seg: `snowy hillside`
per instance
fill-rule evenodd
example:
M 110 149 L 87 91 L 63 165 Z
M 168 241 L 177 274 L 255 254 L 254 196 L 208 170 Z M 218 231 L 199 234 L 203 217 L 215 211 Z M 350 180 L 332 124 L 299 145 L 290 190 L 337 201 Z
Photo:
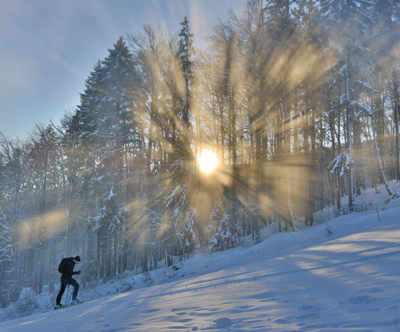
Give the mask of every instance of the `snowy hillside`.
M 236 249 L 210 254 L 196 254 L 175 271 L 171 268 L 152 271 L 146 280 L 143 276 L 129 277 L 118 283 L 133 291 L 101 297 L 81 305 L 56 311 L 50 311 L 0 323 L 0 331 L 5 332 L 17 332 L 68 331 L 100 331 L 104 332 L 141 331 L 310 331 L 395 331 L 400 329 L 400 198 L 384 205 L 387 195 L 382 187 L 380 195 L 368 190 L 359 200 L 368 210 L 364 212 L 342 216 L 310 228 L 303 228 L 296 232 L 287 232 L 265 235 L 269 238 L 256 246 L 246 242 Z M 98 292 L 115 292 L 117 282 L 99 287 Z M 88 290 L 82 293 L 80 298 L 88 300 L 94 295 Z M 375 207 L 379 207 L 380 222 Z M 330 218 L 334 215 L 331 207 Z

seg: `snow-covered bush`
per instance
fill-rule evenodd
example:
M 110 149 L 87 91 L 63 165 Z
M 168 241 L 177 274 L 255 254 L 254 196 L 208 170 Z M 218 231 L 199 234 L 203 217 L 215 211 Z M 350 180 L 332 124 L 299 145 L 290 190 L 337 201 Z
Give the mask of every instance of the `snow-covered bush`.
M 120 293 L 132 291 L 134 288 L 135 283 L 134 278 L 129 279 L 131 280 L 124 280 L 117 288 L 117 292 L 121 292 Z
M 40 307 L 36 300 L 36 293 L 32 288 L 28 287 L 22 289 L 22 291 L 17 302 L 16 303 L 16 307 L 17 311 L 21 313 L 26 312 L 32 312 Z
M 35 291 L 29 287 L 25 287 L 27 288 L 23 288 L 18 300 L 6 308 L 2 316 L 2 320 L 11 319 L 17 318 L 32 314 L 38 310 L 40 306 L 36 299 L 37 297 Z
M 358 198 L 356 203 L 354 205 L 354 211 L 357 212 L 364 212 L 368 210 L 372 210 L 373 209 L 372 202 L 369 203 L 369 204 L 365 201 Z
M 241 228 L 239 224 L 235 221 L 234 214 L 234 208 L 231 203 L 226 206 L 223 204 L 214 204 L 210 218 L 210 223 L 207 229 L 210 237 L 210 249 L 214 251 L 222 250 L 227 249 L 234 246 L 235 244 L 240 242 L 241 232 Z
M 144 273 L 143 273 L 141 277 L 142 282 L 148 286 L 152 286 L 154 284 L 154 280 L 153 280 L 148 272 Z

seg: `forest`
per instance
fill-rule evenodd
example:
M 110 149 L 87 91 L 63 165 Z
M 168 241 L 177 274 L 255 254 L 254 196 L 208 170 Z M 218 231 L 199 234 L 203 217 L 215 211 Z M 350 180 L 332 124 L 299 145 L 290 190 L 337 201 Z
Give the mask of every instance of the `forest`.
M 205 49 L 194 49 L 189 19 L 182 17 L 181 30 L 172 36 L 158 27 L 144 26 L 142 31 L 128 34 L 117 40 L 105 58 L 95 63 L 80 96 L 80 103 L 74 111 L 66 112 L 60 123 L 36 124 L 26 138 L 0 136 L 0 305 L 4 307 L 16 300 L 24 287 L 30 287 L 38 293 L 55 291 L 59 281 L 58 264 L 63 257 L 79 254 L 82 258 L 82 286 L 105 281 L 128 270 L 142 273 L 170 264 L 172 256 L 185 260 L 196 248 L 207 247 L 211 250 L 226 250 L 235 246 L 246 236 L 251 236 L 254 243 L 261 242 L 260 231 L 272 223 L 278 223 L 280 231 L 297 231 L 297 225 L 313 226 L 316 212 L 332 205 L 337 215 L 356 212 L 367 208 L 354 203 L 354 198 L 367 188 L 384 184 L 391 200 L 398 196 L 390 187 L 389 180 L 400 180 L 399 144 L 400 4 L 399 0 L 249 0 L 241 13 L 229 12 L 229 20 L 213 27 Z M 198 166 L 202 154 L 216 157 L 215 169 L 205 171 Z

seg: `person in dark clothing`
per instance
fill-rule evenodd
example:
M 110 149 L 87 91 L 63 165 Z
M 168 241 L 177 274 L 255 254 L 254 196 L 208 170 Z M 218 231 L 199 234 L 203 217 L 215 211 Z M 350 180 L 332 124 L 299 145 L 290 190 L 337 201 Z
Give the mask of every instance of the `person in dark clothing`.
M 71 285 L 74 287 L 74 291 L 72 297 L 72 303 L 79 303 L 83 302 L 77 299 L 77 294 L 79 289 L 79 285 L 76 280 L 71 277 L 74 275 L 80 275 L 82 271 L 73 271 L 75 266 L 75 265 L 79 264 L 80 260 L 81 260 L 79 255 L 75 257 L 71 257 L 67 258 L 66 266 L 65 271 L 62 275 L 60 279 L 61 283 L 61 287 L 56 300 L 56 308 L 58 308 L 62 307 L 61 303 L 61 299 L 64 293 L 67 286 L 67 285 Z

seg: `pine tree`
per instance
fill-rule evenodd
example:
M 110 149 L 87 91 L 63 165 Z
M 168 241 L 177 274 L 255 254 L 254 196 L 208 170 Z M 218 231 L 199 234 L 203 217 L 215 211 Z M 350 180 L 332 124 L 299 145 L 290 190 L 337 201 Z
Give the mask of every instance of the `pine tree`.
M 168 192 L 165 198 L 166 204 L 166 208 L 171 211 L 171 226 L 179 246 L 181 259 L 184 259 L 189 252 L 193 249 L 195 238 L 196 240 L 195 230 L 199 222 L 199 218 L 198 213 L 193 203 L 193 197 L 191 196 L 194 192 L 194 182 L 197 182 L 194 178 L 189 176 L 189 174 L 193 174 L 193 170 L 185 169 L 186 163 L 179 159 L 174 166 L 179 169 L 173 176 L 172 183 L 169 185 L 172 186 L 172 190 Z
M 194 61 L 195 51 L 193 47 L 193 39 L 194 35 L 190 31 L 189 22 L 186 16 L 181 24 L 182 28 L 179 34 L 179 59 L 184 82 L 184 105 L 182 105 L 182 119 L 185 126 L 189 128 L 191 113 L 191 106 L 193 102 L 192 97 L 192 91 L 194 83 Z
M 131 170 L 131 160 L 137 157 L 138 131 L 138 125 L 134 109 L 134 93 L 137 81 L 132 54 L 121 36 L 108 55 L 103 61 L 97 63 L 87 80 L 85 92 L 81 96 L 81 102 L 76 113 L 69 123 L 70 130 L 79 134 L 77 139 L 75 167 L 82 167 L 80 174 L 82 181 L 80 189 L 81 203 L 81 213 L 79 217 L 88 221 L 87 226 L 92 229 L 106 230 L 115 226 L 114 219 L 104 211 L 105 206 L 111 205 L 108 198 L 111 191 L 115 197 L 114 202 L 123 201 L 122 183 L 126 180 L 129 186 L 129 179 Z M 108 275 L 115 273 L 115 265 L 110 264 L 115 249 L 119 244 L 112 244 L 108 241 L 104 242 L 104 233 L 99 231 L 97 235 L 97 252 L 102 254 L 102 262 L 108 262 L 106 268 L 102 265 L 102 271 Z M 122 214 L 121 206 L 117 203 L 114 207 L 118 213 Z M 75 146 L 71 146 L 71 151 L 75 150 Z M 114 237 L 112 241 L 116 241 Z
M 132 96 L 134 85 L 134 81 L 133 60 L 132 55 L 121 37 L 114 46 L 114 49 L 109 49 L 110 55 L 102 62 L 102 66 L 99 70 L 99 77 L 97 106 L 98 112 L 98 136 L 101 149 L 101 162 L 105 172 L 109 172 L 113 169 L 116 171 L 121 170 L 126 166 L 124 158 L 130 146 L 133 142 L 133 133 L 135 129 L 135 120 L 132 105 Z
M 85 91 L 80 96 L 81 101 L 73 118 L 69 122 L 69 133 L 71 134 L 75 132 L 79 134 L 79 144 L 89 158 L 85 160 L 87 167 L 94 167 L 94 161 L 89 161 L 91 158 L 89 153 L 94 152 L 90 150 L 98 148 L 98 143 L 96 142 L 98 126 L 99 126 L 98 115 L 98 107 L 100 81 L 101 62 L 99 60 L 85 82 Z
M 102 97 L 100 85 L 102 64 L 98 61 L 87 79 L 85 83 L 85 91 L 81 95 L 81 102 L 72 118 L 67 120 L 66 126 L 67 126 L 64 144 L 66 153 L 68 153 L 69 160 L 68 170 L 70 170 L 68 188 L 65 193 L 71 194 L 75 183 L 79 185 L 80 209 L 80 214 L 76 216 L 88 220 L 98 213 L 99 206 L 98 199 L 101 194 L 100 184 L 97 180 L 100 175 L 97 168 L 101 161 L 101 153 L 100 130 L 101 122 L 99 117 L 100 113 L 100 101 Z M 72 228 L 72 212 L 68 204 L 68 225 Z M 68 236 L 68 230 L 67 232 L 66 251 L 69 249 Z M 70 204 L 72 197 L 69 197 Z
M 97 118 L 97 136 L 99 148 L 96 153 L 99 163 L 96 170 L 97 180 L 93 181 L 95 187 L 101 184 L 101 190 L 105 194 L 102 200 L 98 202 L 99 210 L 99 215 L 95 217 L 96 223 L 100 225 L 98 229 L 110 231 L 124 221 L 122 215 L 121 205 L 117 203 L 122 195 L 121 184 L 128 172 L 128 159 L 133 156 L 135 135 L 137 127 L 133 105 L 133 93 L 135 86 L 135 77 L 133 57 L 121 36 L 113 48 L 109 50 L 109 55 L 102 62 L 99 72 L 96 96 Z M 106 276 L 115 275 L 115 270 L 111 262 L 116 249 L 115 244 L 111 245 L 111 235 L 107 242 L 103 242 L 103 233 L 98 233 L 98 250 L 103 250 L 103 258 L 107 262 L 105 270 Z M 108 210 L 113 211 L 111 215 Z M 117 218 L 118 224 L 114 219 Z
M 172 216 L 171 223 L 171 227 L 174 231 L 176 240 L 179 246 L 181 259 L 186 258 L 186 253 L 192 251 L 195 238 L 195 230 L 199 221 L 197 210 L 193 203 L 193 197 L 196 184 L 197 173 L 194 166 L 193 153 L 191 145 L 192 141 L 191 114 L 192 105 L 193 101 L 192 92 L 194 84 L 194 62 L 193 58 L 195 54 L 193 46 L 193 34 L 190 33 L 189 22 L 186 17 L 182 23 L 182 29 L 179 35 L 178 49 L 179 77 L 182 77 L 184 95 L 177 96 L 177 103 L 172 107 L 177 107 L 181 110 L 175 113 L 180 115 L 181 122 L 177 126 L 177 131 L 173 161 L 170 166 L 170 176 L 165 184 L 168 191 L 165 197 L 166 203 L 165 208 Z M 179 80 L 177 86 L 179 95 Z
M 114 187 L 108 192 L 106 192 L 102 201 L 99 215 L 94 218 L 94 224 L 93 231 L 96 231 L 98 242 L 98 249 L 102 250 L 102 255 L 99 255 L 99 268 L 104 268 L 98 272 L 100 276 L 110 277 L 110 276 L 115 275 L 116 269 L 116 262 L 113 261 L 114 257 L 113 252 L 119 252 L 119 246 L 116 241 L 117 240 L 118 232 L 125 221 L 127 214 L 126 210 L 121 203 L 118 202 L 118 198 L 114 192 Z M 105 251 L 107 247 L 108 252 Z

